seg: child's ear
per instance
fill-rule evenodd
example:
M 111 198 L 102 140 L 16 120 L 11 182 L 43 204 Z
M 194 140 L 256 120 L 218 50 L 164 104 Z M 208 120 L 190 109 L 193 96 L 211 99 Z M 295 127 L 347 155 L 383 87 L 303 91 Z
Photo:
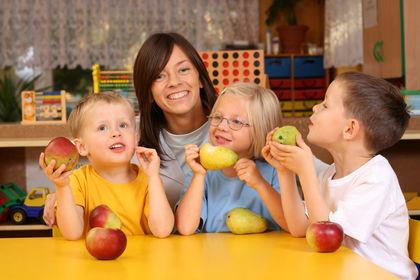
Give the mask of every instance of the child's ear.
M 344 139 L 349 140 L 353 139 L 360 134 L 361 125 L 359 121 L 355 119 L 349 119 L 347 122 L 347 124 L 343 132 Z
M 78 138 L 75 138 L 74 140 L 74 144 L 75 144 L 78 151 L 81 156 L 87 156 L 88 152 L 84 144 L 83 143 L 82 139 Z

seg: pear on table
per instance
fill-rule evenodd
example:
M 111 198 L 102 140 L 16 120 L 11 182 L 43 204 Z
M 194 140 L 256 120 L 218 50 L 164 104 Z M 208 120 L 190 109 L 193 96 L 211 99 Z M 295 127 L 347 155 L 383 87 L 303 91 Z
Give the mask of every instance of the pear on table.
M 266 231 L 268 227 L 268 222 L 265 218 L 246 208 L 233 208 L 228 214 L 226 220 L 226 224 L 230 231 L 235 234 L 244 234 L 257 233 L 261 233 Z

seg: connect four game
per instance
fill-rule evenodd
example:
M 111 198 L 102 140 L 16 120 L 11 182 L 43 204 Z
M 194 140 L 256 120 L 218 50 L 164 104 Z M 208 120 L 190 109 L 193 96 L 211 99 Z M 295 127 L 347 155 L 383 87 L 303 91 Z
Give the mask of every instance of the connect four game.
M 22 107 L 22 124 L 39 124 L 62 123 L 66 123 L 66 108 L 65 91 L 63 90 L 61 91 L 48 91 L 42 92 L 28 91 L 24 91 L 21 93 Z
M 210 51 L 200 52 L 200 55 L 208 71 L 210 77 L 217 92 L 221 92 L 227 85 L 237 82 L 252 82 L 261 86 L 266 87 L 267 78 L 264 72 L 264 57 L 263 50 L 227 50 L 225 51 Z

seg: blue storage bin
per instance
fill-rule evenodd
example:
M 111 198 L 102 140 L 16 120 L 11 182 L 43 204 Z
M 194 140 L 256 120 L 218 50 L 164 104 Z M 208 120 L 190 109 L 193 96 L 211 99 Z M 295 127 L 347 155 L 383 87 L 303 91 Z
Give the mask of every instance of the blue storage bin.
M 265 58 L 265 72 L 268 76 L 270 78 L 286 78 L 291 76 L 290 65 L 291 67 L 291 61 L 290 57 L 268 57 L 270 58 Z
M 295 78 L 320 77 L 326 76 L 325 75 L 325 70 L 323 64 L 323 57 L 321 56 L 306 56 L 304 57 L 295 57 L 295 65 L 294 72 Z

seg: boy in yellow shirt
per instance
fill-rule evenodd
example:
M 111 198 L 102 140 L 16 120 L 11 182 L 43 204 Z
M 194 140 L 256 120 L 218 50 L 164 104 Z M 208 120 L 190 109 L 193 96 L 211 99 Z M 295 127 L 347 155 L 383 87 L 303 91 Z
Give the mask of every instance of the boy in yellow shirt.
M 47 166 L 44 161 L 45 155 L 41 153 L 39 163 L 47 177 L 55 184 L 57 192 L 57 224 L 62 234 L 66 239 L 73 240 L 80 239 L 88 230 L 88 218 L 91 211 L 100 204 L 106 204 L 119 216 L 122 222 L 122 230 L 129 235 L 151 234 L 161 238 L 168 236 L 172 231 L 174 223 L 174 217 L 164 191 L 161 179 L 159 175 L 160 159 L 155 150 L 137 146 L 138 135 L 136 131 L 134 113 L 128 101 L 118 94 L 94 94 L 82 99 L 72 112 L 69 118 L 69 125 L 76 146 L 80 155 L 88 157 L 89 163 L 72 172 L 64 172 L 64 164 L 54 171 L 54 160 Z M 141 166 L 130 163 L 135 152 Z

